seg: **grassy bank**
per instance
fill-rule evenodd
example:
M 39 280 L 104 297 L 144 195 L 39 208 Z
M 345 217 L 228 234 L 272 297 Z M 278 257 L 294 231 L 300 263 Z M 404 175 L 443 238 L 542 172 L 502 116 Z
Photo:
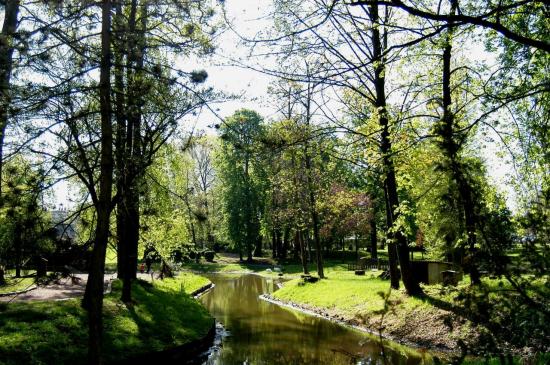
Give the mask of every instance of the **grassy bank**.
M 295 279 L 285 283 L 283 287 L 272 295 L 272 299 L 304 309 L 375 332 L 381 331 L 384 336 L 399 341 L 432 349 L 458 351 L 461 343 L 466 345 L 469 352 L 484 354 L 491 353 L 491 348 L 480 348 L 492 331 L 504 331 L 505 323 L 496 321 L 497 327 L 487 328 L 478 321 L 481 307 L 472 312 L 464 309 L 464 298 L 481 294 L 482 290 L 489 294 L 489 301 L 484 303 L 493 311 L 499 312 L 503 322 L 511 316 L 507 311 L 519 309 L 515 307 L 498 306 L 503 300 L 503 296 L 511 296 L 506 284 L 495 279 L 484 279 L 482 286 L 473 288 L 469 284 L 469 279 L 465 278 L 457 287 L 444 287 L 440 285 L 424 286 L 425 295 L 421 297 L 413 297 L 406 295 L 404 289 L 390 290 L 389 281 L 378 278 L 379 272 L 367 272 L 366 276 L 356 276 L 354 272 L 342 271 L 332 271 L 327 275 L 327 279 L 314 283 L 305 283 L 300 279 Z M 530 345 L 542 340 L 535 335 L 517 333 L 516 335 L 523 338 L 521 343 L 506 343 L 507 351 L 527 356 L 531 356 Z
M 390 338 L 426 347 L 444 350 L 457 349 L 457 339 L 470 336 L 474 333 L 468 323 L 444 308 L 452 304 L 452 294 L 446 294 L 437 286 L 426 288 L 427 296 L 423 298 L 408 297 L 403 290 L 390 290 L 389 281 L 377 278 L 378 272 L 371 272 L 364 276 L 357 276 L 351 271 L 335 271 L 327 273 L 327 279 L 314 283 L 304 283 L 298 278 L 285 283 L 284 287 L 274 293 L 273 298 L 285 302 L 290 302 L 323 315 L 365 328 L 376 333 L 381 329 L 383 334 Z
M 104 304 L 105 339 L 105 360 L 111 361 L 178 346 L 201 338 L 206 335 L 213 323 L 213 319 L 207 311 L 188 294 L 209 283 L 207 279 L 186 272 L 175 279 L 156 280 L 152 283 L 138 282 L 133 286 L 134 306 L 127 307 L 119 300 L 121 285 L 119 281 L 113 282 L 113 291 L 106 296 Z M 53 302 L 13 303 L 0 308 L 0 364 L 77 364 L 85 362 L 87 347 L 87 326 L 86 313 L 81 309 L 79 299 Z
M 35 277 L 23 277 L 19 278 L 11 277 L 6 277 L 6 284 L 4 285 L 0 286 L 0 294 L 4 294 L 8 293 L 17 292 L 29 289 L 29 288 L 34 286 L 35 281 Z

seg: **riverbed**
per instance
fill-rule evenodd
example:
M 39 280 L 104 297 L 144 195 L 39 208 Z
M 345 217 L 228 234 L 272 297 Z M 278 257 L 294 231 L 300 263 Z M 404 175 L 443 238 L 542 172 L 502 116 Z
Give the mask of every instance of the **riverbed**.
M 403 364 L 412 365 L 433 363 L 431 357 L 426 351 L 411 348 L 386 341 L 381 342 L 378 337 L 317 317 L 261 300 L 259 296 L 276 290 L 280 279 L 269 279 L 256 275 L 228 275 L 216 274 L 208 277 L 216 285 L 212 290 L 202 296 L 200 300 L 210 312 L 223 326 L 226 332 L 220 347 L 213 351 L 205 364 L 210 365 L 256 364 L 267 365 L 317 364 L 321 365 L 376 364 Z

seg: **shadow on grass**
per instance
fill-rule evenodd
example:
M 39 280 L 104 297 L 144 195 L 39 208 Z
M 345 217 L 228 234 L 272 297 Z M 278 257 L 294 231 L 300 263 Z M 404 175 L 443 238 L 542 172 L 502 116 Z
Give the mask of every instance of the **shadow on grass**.
M 122 311 L 115 316 L 106 316 L 106 326 L 108 330 L 106 334 L 106 360 L 110 361 L 178 346 L 200 338 L 206 335 L 213 323 L 213 319 L 207 311 L 188 294 L 177 289 L 165 288 L 160 289 L 146 282 L 138 280 L 133 286 L 133 292 L 134 304 L 126 306 L 127 311 Z M 120 294 L 120 282 L 114 282 L 112 295 L 117 298 Z M 115 305 L 123 305 L 119 302 Z
M 119 300 L 121 292 L 121 283 L 117 280 L 113 284 L 113 292 L 104 298 L 104 357 L 107 362 L 111 362 L 132 356 L 177 346 L 204 336 L 212 326 L 213 320 L 207 311 L 188 294 L 172 288 L 158 288 L 148 283 L 138 282 L 133 285 L 133 293 L 136 304 L 128 308 Z M 64 301 L 21 303 L 14 303 L 0 307 L 0 365 L 28 364 L 82 364 L 86 362 L 88 335 L 87 317 L 78 299 Z
M 84 311 L 80 309 L 79 302 L 75 300 L 58 302 L 11 303 L 0 314 L 0 363 L 8 365 L 15 364 L 75 364 L 82 363 L 85 359 L 87 340 L 87 323 Z

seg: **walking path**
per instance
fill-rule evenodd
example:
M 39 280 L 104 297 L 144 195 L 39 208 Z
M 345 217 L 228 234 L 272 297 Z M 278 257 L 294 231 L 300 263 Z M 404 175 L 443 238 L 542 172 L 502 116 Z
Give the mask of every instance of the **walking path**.
M 76 274 L 71 274 L 71 277 L 61 278 L 55 281 L 28 291 L 17 294 L 0 297 L 0 302 L 20 302 L 33 301 L 56 300 L 64 300 L 81 297 L 84 295 L 88 274 L 86 273 L 78 273 Z M 111 289 L 111 282 L 117 277 L 116 273 L 105 274 L 104 279 L 104 289 L 105 293 L 109 293 Z M 142 280 L 151 281 L 151 274 L 137 272 L 137 278 Z
M 81 297 L 84 295 L 88 274 L 72 274 L 71 277 L 61 278 L 43 286 L 39 286 L 35 289 L 23 293 L 0 297 L 0 302 L 19 302 L 32 301 L 55 300 L 63 300 Z M 109 292 L 111 287 L 111 282 L 116 276 L 116 274 L 106 274 L 104 286 L 106 292 Z

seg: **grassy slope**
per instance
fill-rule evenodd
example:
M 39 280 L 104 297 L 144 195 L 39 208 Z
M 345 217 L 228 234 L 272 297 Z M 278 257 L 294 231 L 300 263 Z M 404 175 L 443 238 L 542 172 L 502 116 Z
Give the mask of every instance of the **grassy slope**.
M 378 272 L 367 272 L 367 276 L 356 276 L 353 272 L 343 271 L 333 271 L 328 273 L 328 279 L 313 284 L 309 283 L 303 284 L 301 279 L 295 279 L 285 283 L 284 287 L 273 294 L 275 298 L 283 301 L 296 303 L 306 308 L 342 319 L 352 324 L 363 326 L 376 332 L 383 325 L 383 333 L 392 337 L 428 347 L 447 349 L 457 349 L 457 339 L 462 339 L 473 347 L 477 344 L 478 335 L 483 329 L 468 320 L 469 314 L 463 311 L 463 306 L 456 299 L 471 291 L 484 290 L 490 292 L 489 298 L 493 304 L 500 302 L 503 295 L 508 295 L 508 284 L 500 280 L 483 278 L 483 289 L 470 287 L 467 275 L 457 287 L 444 287 L 440 285 L 422 286 L 426 295 L 420 298 L 407 296 L 404 289 L 389 291 L 389 281 L 377 278 Z M 389 298 L 386 302 L 382 296 L 390 292 Z M 544 280 L 539 278 L 540 285 L 544 286 Z M 383 319 L 382 313 L 386 313 Z
M 119 301 L 121 285 L 117 280 L 113 284 L 113 292 L 106 296 L 104 304 L 105 326 L 105 356 L 107 360 L 112 360 L 180 345 L 202 337 L 207 333 L 213 323 L 213 319 L 206 310 L 188 294 L 208 283 L 207 279 L 190 274 L 186 274 L 174 279 L 167 279 L 163 281 L 155 281 L 153 285 L 147 283 L 135 284 L 134 289 L 135 305 L 129 308 Z M 78 299 L 54 302 L 12 303 L 0 311 L 0 364 L 37 364 L 41 363 L 72 364 L 84 363 L 86 356 L 87 334 L 86 314 L 80 307 Z
M 24 277 L 20 278 L 10 277 L 6 277 L 6 285 L 0 286 L 0 294 L 3 294 L 13 292 L 21 291 L 29 288 L 34 285 L 34 281 L 35 281 L 34 277 Z
M 377 278 L 378 272 L 367 272 L 367 276 L 357 276 L 352 272 L 340 270 L 334 270 L 327 273 L 327 279 L 313 284 L 302 284 L 301 279 L 295 279 L 285 283 L 284 287 L 273 294 L 274 298 L 287 302 L 297 303 L 311 309 L 339 318 L 352 324 L 363 326 L 376 332 L 382 324 L 384 333 L 393 337 L 425 346 L 450 349 L 456 347 L 456 339 L 470 333 L 469 326 L 458 321 L 456 316 L 445 310 L 446 306 L 452 304 L 453 295 L 439 286 L 424 287 L 428 297 L 422 299 L 407 296 L 403 289 L 389 291 L 389 281 Z M 450 319 L 453 324 L 453 330 L 446 324 Z M 382 296 L 389 294 L 389 298 L 386 302 Z M 385 311 L 385 318 L 381 317 Z

